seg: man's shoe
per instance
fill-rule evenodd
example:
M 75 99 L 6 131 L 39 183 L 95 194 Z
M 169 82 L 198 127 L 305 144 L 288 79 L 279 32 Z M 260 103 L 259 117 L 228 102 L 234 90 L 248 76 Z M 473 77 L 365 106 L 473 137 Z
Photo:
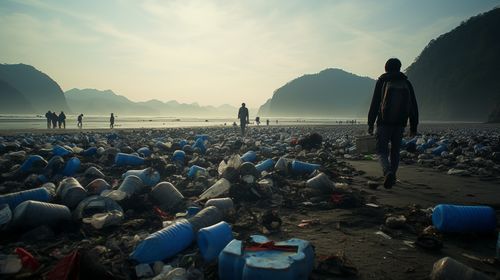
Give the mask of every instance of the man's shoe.
M 394 174 L 390 172 L 385 176 L 384 185 L 385 188 L 388 189 L 392 188 L 392 187 L 396 182 L 396 178 Z

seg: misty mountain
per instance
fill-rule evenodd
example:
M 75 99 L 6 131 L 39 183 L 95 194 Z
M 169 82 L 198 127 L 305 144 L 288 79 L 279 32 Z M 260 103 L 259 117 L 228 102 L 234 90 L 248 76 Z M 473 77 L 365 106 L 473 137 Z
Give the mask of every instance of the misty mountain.
M 23 94 L 6 82 L 0 79 L 0 111 L 3 113 L 17 114 L 22 113 L 31 113 L 35 111 L 30 102 L 25 98 Z
M 185 116 L 202 117 L 225 117 L 237 114 L 237 108 L 227 105 L 222 105 L 217 107 L 211 106 L 201 106 L 197 103 L 185 104 L 174 101 L 163 102 L 155 99 L 143 102 L 134 102 L 123 96 L 117 94 L 110 90 L 84 89 L 78 89 L 74 88 L 65 92 L 67 101 L 71 109 L 76 113 L 100 115 L 105 115 L 111 112 L 122 115 L 157 115 L 175 117 Z
M 289 82 L 275 91 L 271 99 L 261 106 L 258 114 L 264 116 L 272 116 L 295 117 L 301 116 L 308 117 L 365 117 L 370 103 L 375 83 L 373 79 L 366 77 L 361 77 L 351 73 L 338 69 L 327 69 L 318 73 L 306 75 L 295 79 Z
M 490 113 L 494 110 L 495 106 L 500 106 L 500 7 L 490 11 L 471 18 L 453 30 L 431 41 L 417 58 L 413 64 L 409 66 L 406 72 L 414 86 L 419 106 L 420 115 L 422 119 L 442 120 L 469 120 L 486 121 Z
M 0 64 L 0 79 L 7 83 L 25 98 L 23 101 L 28 106 L 25 108 L 16 106 L 14 112 L 27 112 L 33 110 L 30 112 L 44 113 L 49 110 L 64 111 L 69 112 L 67 104 L 63 92 L 58 84 L 46 74 L 36 69 L 32 66 L 23 64 Z

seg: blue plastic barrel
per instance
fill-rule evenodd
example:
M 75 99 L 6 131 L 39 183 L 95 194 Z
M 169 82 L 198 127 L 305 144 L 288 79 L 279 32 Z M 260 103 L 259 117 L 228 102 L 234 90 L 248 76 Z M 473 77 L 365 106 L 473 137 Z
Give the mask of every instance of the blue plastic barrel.
M 433 225 L 441 232 L 463 233 L 478 232 L 490 232 L 496 230 L 496 216 L 495 211 L 493 208 L 486 206 L 467 206 L 444 204 L 439 204 L 434 209 L 432 216 Z
M 118 166 L 125 166 L 129 165 L 132 166 L 136 166 L 143 165 L 145 162 L 144 158 L 138 157 L 140 156 L 130 154 L 122 153 L 117 153 L 116 157 L 115 158 L 115 164 Z
M 72 158 L 66 162 L 66 164 L 62 172 L 62 175 L 67 176 L 73 176 L 80 168 L 81 163 L 79 159 L 76 157 L 74 157 Z
M 300 161 L 296 160 L 293 160 L 292 163 L 291 167 L 293 172 L 296 173 L 302 174 L 305 173 L 311 173 L 316 170 L 320 168 L 320 165 L 318 164 L 314 164 Z
M 44 168 L 47 164 L 47 163 L 44 158 L 38 155 L 30 155 L 24 162 L 20 167 L 20 171 L 24 173 L 28 173 L 32 171 L 34 167 L 39 165 L 42 166 L 43 164 Z
M 26 190 L 3 195 L 0 195 L 0 204 L 8 204 L 11 210 L 23 202 L 29 200 L 39 201 L 46 202 L 50 201 L 51 197 L 50 192 L 46 188 L 40 187 L 34 189 Z
M 145 185 L 151 187 L 159 183 L 160 181 L 160 176 L 159 172 L 154 169 L 155 168 L 150 168 L 152 167 L 140 170 L 129 170 L 126 172 L 122 174 L 122 178 L 124 178 L 130 175 L 134 175 L 140 178 L 144 184 Z
M 203 174 L 207 174 L 207 170 L 204 168 L 197 165 L 192 165 L 194 166 L 191 166 L 187 174 L 188 178 L 192 178 L 196 177 L 198 173 Z
M 259 173 L 263 171 L 270 170 L 274 167 L 275 163 L 273 159 L 267 159 L 257 164 L 255 167 Z
M 147 147 L 142 147 L 138 149 L 137 152 L 138 153 L 144 157 L 148 157 L 152 154 L 151 150 Z
M 183 219 L 177 221 L 173 224 L 165 228 L 150 235 L 140 243 L 131 254 L 130 258 L 140 263 L 151 263 L 169 258 L 174 256 L 188 247 L 193 241 L 195 237 L 193 229 L 190 223 L 187 220 Z
M 97 151 L 97 147 L 91 147 L 81 152 L 81 155 L 86 157 L 90 157 L 96 155 Z
M 62 156 L 66 156 L 71 154 L 72 152 L 63 147 L 59 145 L 55 145 L 52 150 L 53 155 Z
M 58 204 L 54 204 L 30 200 L 20 203 L 15 209 L 14 208 L 12 222 L 14 227 L 27 228 L 32 228 L 43 225 L 56 226 L 63 222 L 71 221 L 71 213 L 68 207 Z
M 198 235 L 197 242 L 202 256 L 205 261 L 209 262 L 217 258 L 219 254 L 232 239 L 233 241 L 233 236 L 231 228 L 229 224 L 223 221 L 214 225 L 200 229 Z
M 244 162 L 255 162 L 257 158 L 257 156 L 255 152 L 250 150 L 241 156 L 241 160 Z

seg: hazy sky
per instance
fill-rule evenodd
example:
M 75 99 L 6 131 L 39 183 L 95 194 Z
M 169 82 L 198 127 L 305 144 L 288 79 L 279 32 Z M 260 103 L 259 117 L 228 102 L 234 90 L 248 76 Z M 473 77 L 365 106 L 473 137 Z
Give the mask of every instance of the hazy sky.
M 341 68 L 361 76 L 378 77 L 387 58 L 399 56 L 405 69 L 427 44 L 432 39 L 450 30 L 471 16 L 487 11 L 500 4 L 500 0 L 360 0 L 300 1 L 288 0 L 278 1 L 260 0 L 238 1 L 182 0 L 178 1 L 162 0 L 98 0 L 70 1 L 0 0 L 0 63 L 23 63 L 32 65 L 51 76 L 65 90 L 76 88 L 110 89 L 135 101 L 152 99 L 175 100 L 186 103 L 197 102 L 202 105 L 238 104 L 244 101 L 252 107 L 258 107 L 272 96 L 273 91 L 292 79 L 305 74 L 318 72 L 326 68 Z

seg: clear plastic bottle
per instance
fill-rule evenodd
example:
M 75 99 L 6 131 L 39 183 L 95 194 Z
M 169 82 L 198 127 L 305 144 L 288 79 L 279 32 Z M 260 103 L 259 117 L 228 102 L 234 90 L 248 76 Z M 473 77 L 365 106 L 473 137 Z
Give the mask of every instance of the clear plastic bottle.
M 466 280 L 493 280 L 484 274 L 469 267 L 449 257 L 445 257 L 435 262 L 430 276 L 431 280 L 455 280 L 459 279 Z

